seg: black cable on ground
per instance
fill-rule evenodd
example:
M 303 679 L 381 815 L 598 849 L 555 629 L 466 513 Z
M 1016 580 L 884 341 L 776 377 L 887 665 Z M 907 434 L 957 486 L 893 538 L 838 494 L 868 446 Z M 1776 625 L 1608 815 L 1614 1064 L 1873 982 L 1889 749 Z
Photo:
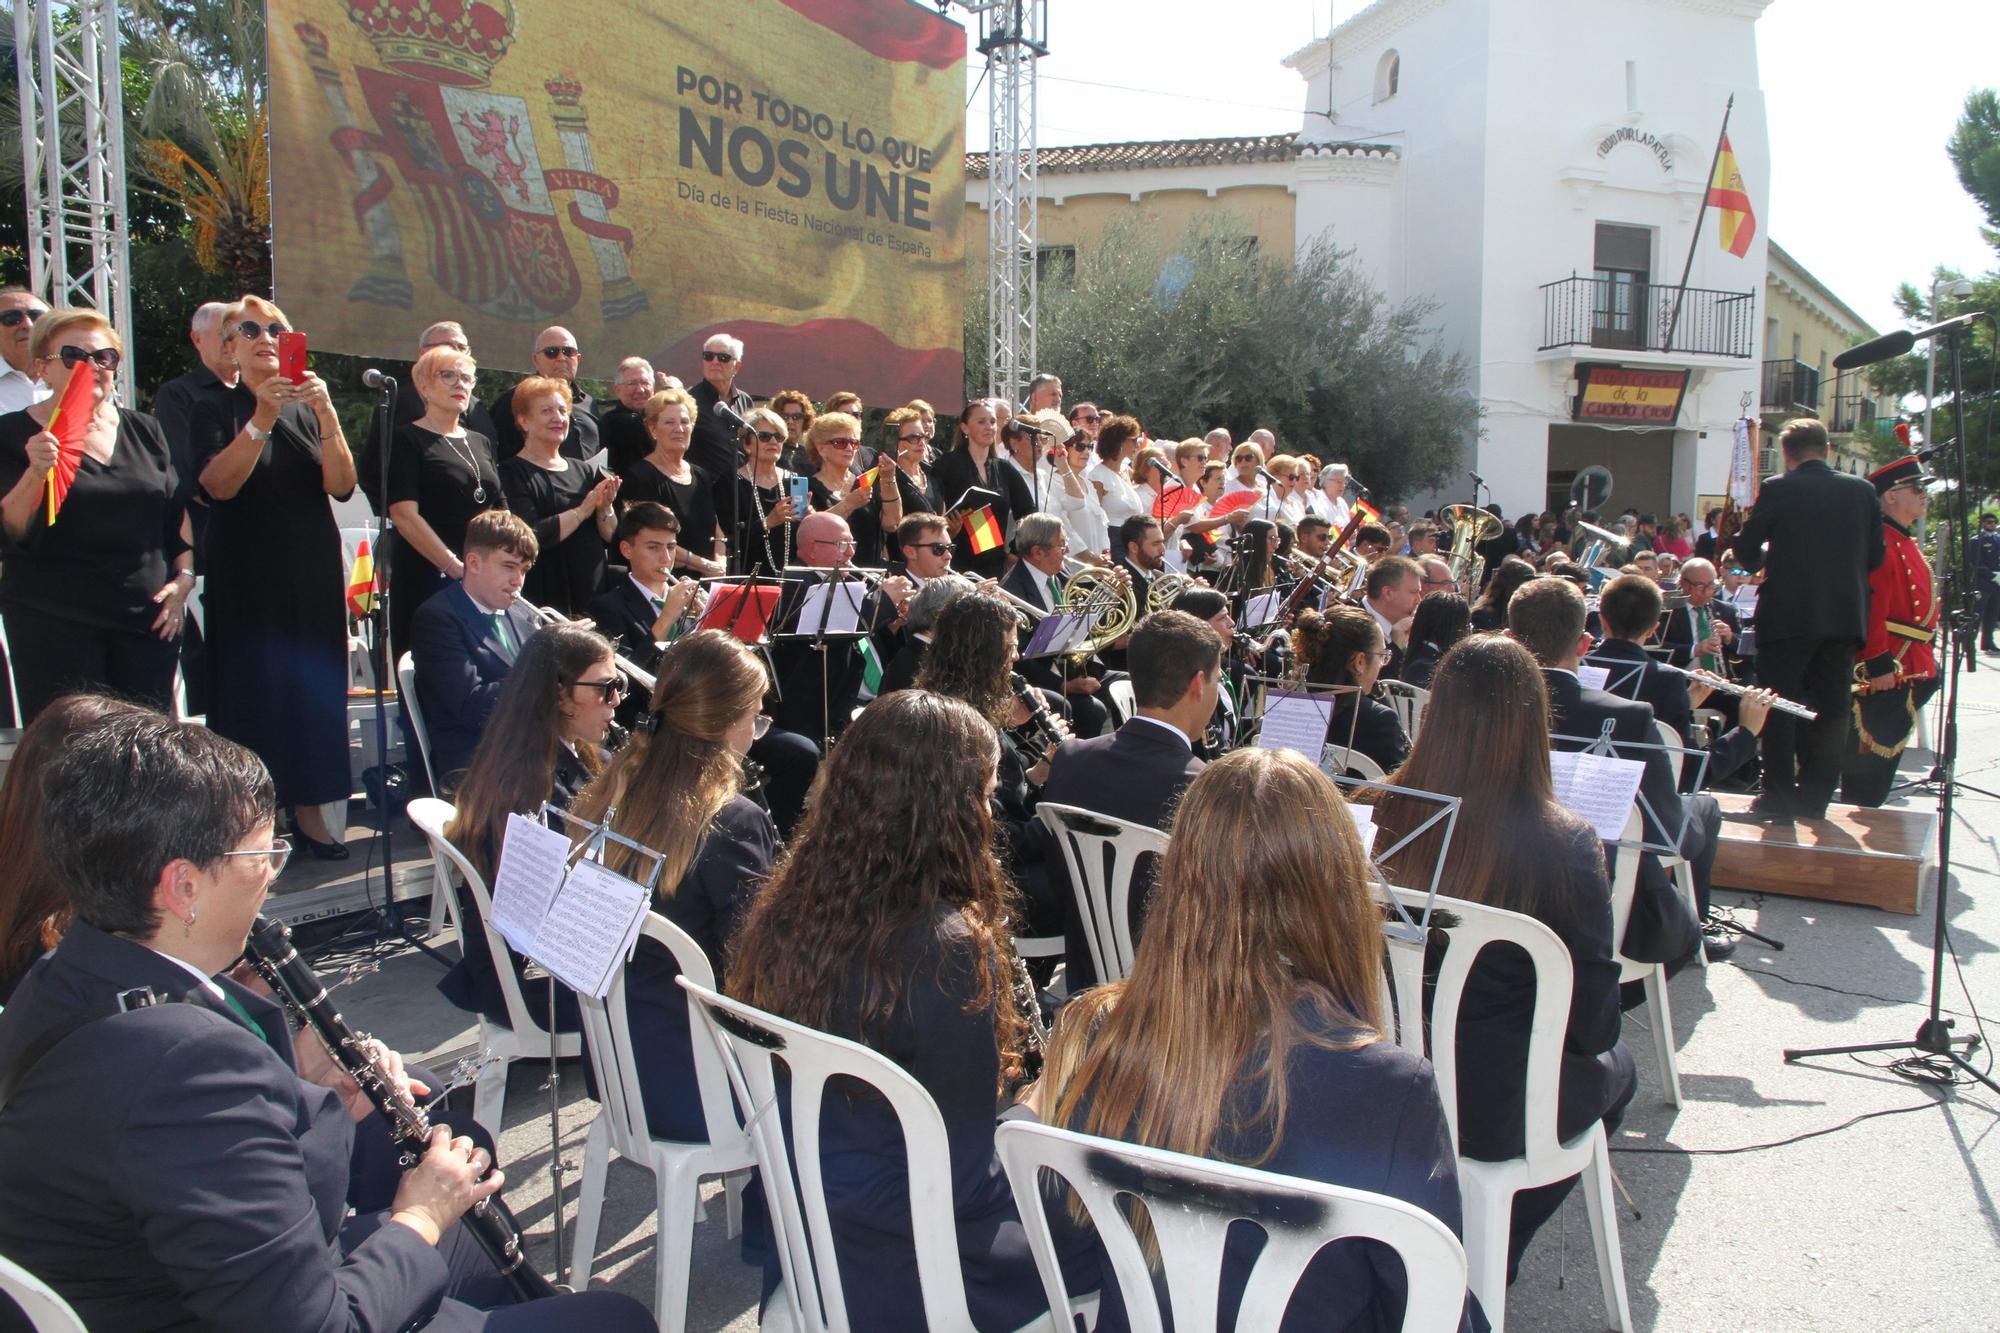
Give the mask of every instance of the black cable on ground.
M 1841 1131 L 1868 1120 L 1943 1107 L 1952 1104 L 1942 1098 L 1932 1098 L 1922 1103 L 1861 1113 L 1837 1124 L 1806 1131 L 1774 1141 L 1718 1148 L 1689 1148 L 1674 1146 L 1621 1146 L 1615 1143 L 1610 1146 L 1610 1152 L 1642 1155 L 1699 1156 L 1726 1156 L 1762 1151 L 1788 1146 Z

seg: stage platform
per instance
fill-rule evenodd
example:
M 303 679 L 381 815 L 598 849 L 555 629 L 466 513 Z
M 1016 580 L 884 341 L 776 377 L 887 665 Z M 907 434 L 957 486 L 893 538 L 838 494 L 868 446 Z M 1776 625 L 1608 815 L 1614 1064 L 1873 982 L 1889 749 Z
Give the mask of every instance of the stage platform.
M 357 800 L 353 803 L 343 839 L 351 851 L 348 860 L 335 862 L 314 859 L 302 850 L 296 851 L 279 880 L 273 884 L 265 912 L 293 926 L 369 910 L 381 906 L 383 882 L 379 868 L 373 811 Z M 422 833 L 403 816 L 398 816 L 392 828 L 393 883 L 394 899 L 400 904 L 427 899 L 432 889 L 433 865 Z M 421 912 L 424 904 L 420 901 L 410 910 Z
M 1750 795 L 1716 793 L 1724 818 L 1713 876 L 1715 885 L 1748 891 L 1863 905 L 1901 913 L 1917 913 L 1934 866 L 1937 816 L 1933 808 L 1871 808 L 1831 805 L 1824 820 L 1762 821 L 1749 816 Z

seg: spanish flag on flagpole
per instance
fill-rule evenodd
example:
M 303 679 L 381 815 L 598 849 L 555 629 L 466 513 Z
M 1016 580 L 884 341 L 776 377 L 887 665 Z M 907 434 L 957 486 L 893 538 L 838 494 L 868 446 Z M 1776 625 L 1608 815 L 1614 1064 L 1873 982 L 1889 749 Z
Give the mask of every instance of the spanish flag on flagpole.
M 1726 132 L 1721 139 L 1706 202 L 1717 210 L 1720 218 L 1719 239 L 1722 248 L 1738 258 L 1746 256 L 1756 232 L 1756 219 Z
M 357 620 L 365 618 L 372 612 L 376 589 L 376 575 L 368 539 L 364 538 L 359 543 L 351 571 L 347 592 L 348 607 Z

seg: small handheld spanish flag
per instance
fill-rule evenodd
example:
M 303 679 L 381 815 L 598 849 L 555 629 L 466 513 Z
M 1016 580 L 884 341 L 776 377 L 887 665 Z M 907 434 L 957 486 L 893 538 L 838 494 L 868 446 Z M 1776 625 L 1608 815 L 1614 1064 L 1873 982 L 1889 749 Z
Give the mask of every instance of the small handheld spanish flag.
M 47 479 L 46 504 L 47 523 L 52 526 L 79 469 L 83 453 L 83 441 L 94 415 L 93 395 L 97 378 L 88 367 L 80 365 L 73 370 L 63 393 L 51 415 L 47 428 L 58 440 L 58 458 Z
M 364 618 L 373 612 L 377 587 L 376 572 L 368 541 L 364 538 L 360 541 L 352 567 L 347 592 L 348 607 L 356 619 Z
M 881 465 L 878 463 L 855 478 L 851 484 L 851 489 L 858 490 L 873 488 L 880 473 Z
M 1363 516 L 1363 522 L 1372 523 L 1381 523 L 1381 513 L 1366 501 L 1357 499 L 1353 503 L 1351 507 L 1351 513 L 1357 513 Z
M 989 504 L 964 513 L 964 529 L 973 555 L 980 555 L 999 548 L 1004 540 L 1000 525 L 994 510 Z

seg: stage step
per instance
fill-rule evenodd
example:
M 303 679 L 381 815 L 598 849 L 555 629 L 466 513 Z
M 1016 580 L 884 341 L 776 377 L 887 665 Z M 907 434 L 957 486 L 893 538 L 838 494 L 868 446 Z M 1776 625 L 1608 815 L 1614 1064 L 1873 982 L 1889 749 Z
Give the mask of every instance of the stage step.
M 1716 792 L 1724 818 L 1713 876 L 1714 885 L 1740 890 L 1871 906 L 1914 915 L 1933 873 L 1937 816 L 1935 810 L 1830 806 L 1825 819 L 1789 822 L 1756 820 L 1747 815 L 1751 796 Z

